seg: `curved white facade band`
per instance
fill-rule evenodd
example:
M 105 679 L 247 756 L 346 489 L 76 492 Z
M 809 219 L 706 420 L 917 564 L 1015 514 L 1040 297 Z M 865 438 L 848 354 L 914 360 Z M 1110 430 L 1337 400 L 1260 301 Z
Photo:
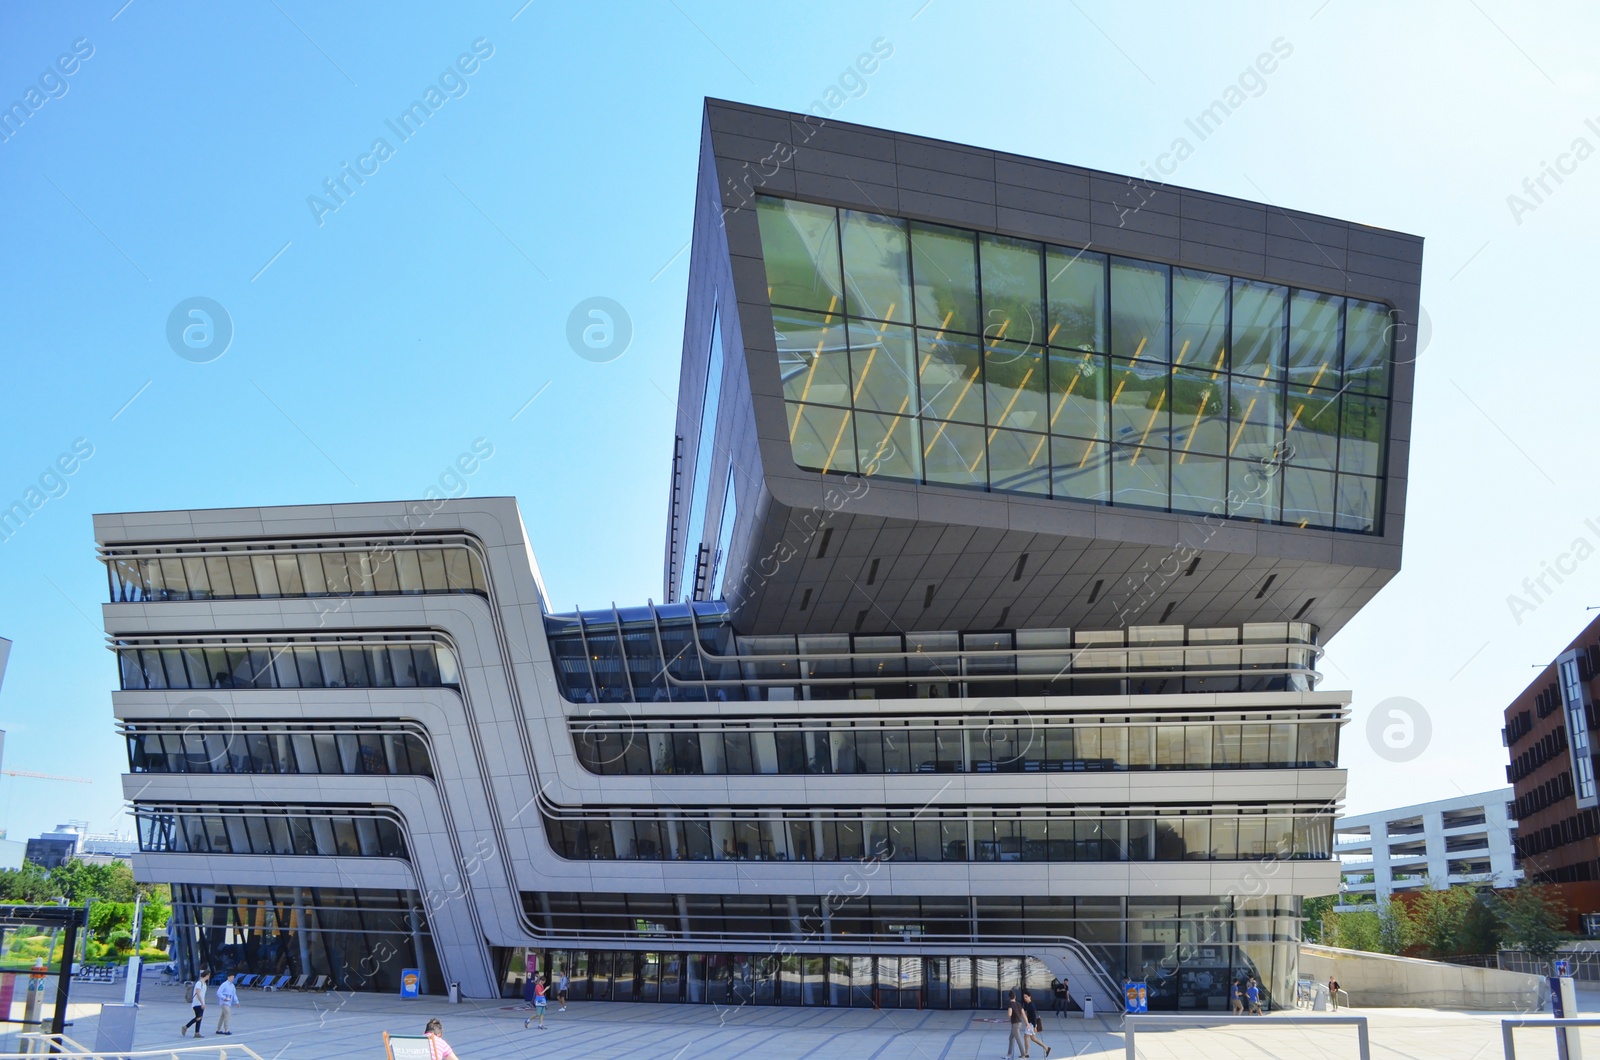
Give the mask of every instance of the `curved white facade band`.
M 988 695 L 972 660 L 949 669 L 950 699 L 831 699 L 822 683 L 763 700 L 723 691 L 706 702 L 572 702 L 562 696 L 551 654 L 542 590 L 513 501 L 449 501 L 416 532 L 401 532 L 414 505 L 384 504 L 98 516 L 95 529 L 113 576 L 104 622 L 126 686 L 113 697 L 134 765 L 124 787 L 141 818 L 140 876 L 178 887 L 182 960 L 328 975 L 346 986 L 388 988 L 402 967 L 422 967 L 429 990 L 457 980 L 470 997 L 512 991 L 526 964 L 518 950 L 559 951 L 569 971 L 608 960 L 614 982 L 621 954 L 661 976 L 663 950 L 682 954 L 686 997 L 695 963 L 709 970 L 694 992 L 717 1001 L 717 967 L 759 992 L 761 961 L 794 962 L 803 997 L 808 963 L 859 970 L 865 957 L 939 963 L 968 960 L 973 990 L 1042 969 L 1089 981 L 1141 967 L 1146 949 L 1171 927 L 1202 931 L 1190 960 L 1229 970 L 1244 960 L 1266 979 L 1297 930 L 1298 896 L 1334 889 L 1330 823 L 1345 777 L 1333 764 L 1346 696 L 1312 691 L 1032 696 Z M 458 547 L 481 564 L 482 583 L 411 591 L 384 567 L 402 552 L 439 553 Z M 641 769 L 635 749 L 692 731 L 701 773 Z M 790 732 L 829 749 L 828 772 L 782 773 L 774 749 Z M 337 555 L 348 580 L 295 596 L 287 564 Z M 869 731 L 889 748 L 890 765 L 835 755 L 839 733 Z M 1074 767 L 1047 757 L 1059 732 L 1098 749 Z M 1085 678 L 1129 680 L 1129 664 L 1076 654 Z M 892 772 L 897 731 L 939 756 Z M 1268 761 L 1275 739 L 1327 757 L 1318 767 Z M 727 757 L 730 732 L 749 739 L 757 754 L 738 767 Z M 414 672 L 421 644 L 449 659 L 434 672 Z M 1283 644 L 1233 649 L 1280 663 L 1290 655 Z M 1155 648 L 1181 673 L 1186 648 Z M 241 595 L 246 564 L 257 581 Z

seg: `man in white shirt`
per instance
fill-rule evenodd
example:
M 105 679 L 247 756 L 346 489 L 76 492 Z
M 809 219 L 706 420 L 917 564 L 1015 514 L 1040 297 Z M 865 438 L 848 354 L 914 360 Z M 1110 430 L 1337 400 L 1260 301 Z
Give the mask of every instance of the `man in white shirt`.
M 238 1004 L 238 996 L 235 984 L 235 974 L 230 973 L 222 984 L 217 988 L 217 998 L 221 1007 L 215 1033 L 219 1035 L 231 1035 L 230 1022 L 232 1008 Z
M 203 1037 L 200 1030 L 206 1002 L 206 994 L 208 970 L 202 969 L 193 986 L 191 998 L 191 1003 L 194 1014 L 191 1020 L 184 1024 L 182 1030 L 182 1036 L 187 1036 L 188 1029 L 192 1026 L 195 1030 L 195 1038 Z

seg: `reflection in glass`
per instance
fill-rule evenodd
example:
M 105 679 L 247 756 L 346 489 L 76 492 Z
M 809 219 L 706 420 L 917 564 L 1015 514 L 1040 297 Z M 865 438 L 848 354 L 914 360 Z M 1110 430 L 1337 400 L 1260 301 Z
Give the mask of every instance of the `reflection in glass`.
M 1339 471 L 1367 475 L 1377 475 L 1382 469 L 1383 444 L 1387 413 L 1387 402 L 1379 398 L 1348 395 L 1343 399 L 1340 433 Z
M 990 431 L 988 448 L 990 463 L 990 482 L 993 489 L 1048 495 L 1050 488 L 1048 440 L 1045 435 L 995 429 Z
M 1339 415 L 1339 397 L 1331 392 L 1317 391 L 1309 395 L 1291 392 L 1288 403 L 1289 419 L 1285 435 L 1286 456 L 1288 463 L 1298 466 L 1331 471 L 1335 469 L 1338 445 Z
M 1334 389 L 1338 374 L 1340 334 L 1343 297 L 1304 290 L 1293 290 L 1290 301 L 1289 380 L 1291 389 L 1319 387 Z
M 930 421 L 922 424 L 926 439 L 924 446 L 924 465 L 928 482 L 951 485 L 984 487 L 987 483 L 987 473 L 983 427 Z
M 798 466 L 817 471 L 855 471 L 856 444 L 852 438 L 847 438 L 851 425 L 851 413 L 847 410 L 815 405 L 805 405 L 790 401 L 787 405 L 792 453 Z
M 841 237 L 846 294 L 846 311 L 852 316 L 910 323 L 911 318 L 909 251 L 905 222 L 897 219 L 844 209 L 841 222 Z
M 1393 315 L 1383 304 L 1353 300 L 1347 303 L 1343 386 L 1349 391 L 1377 394 L 1387 394 Z
M 1106 258 L 1104 254 L 1049 247 L 1046 261 L 1049 322 L 1047 341 L 1052 347 L 1107 352 L 1107 311 Z
M 980 384 L 980 351 L 976 341 L 962 336 L 946 334 L 941 337 L 919 329 L 918 334 L 921 400 L 919 415 L 937 419 L 982 423 L 984 418 L 984 393 Z
M 852 320 L 849 325 L 850 358 L 852 373 L 851 403 L 858 409 L 871 409 L 902 415 L 914 411 L 916 399 L 916 353 L 913 332 L 909 327 Z
M 1378 480 L 1349 475 L 1339 475 L 1337 493 L 1336 527 L 1343 529 L 1371 532 L 1375 521 L 1379 487 Z
M 1221 373 L 1201 370 L 1174 369 L 1172 375 L 1172 417 L 1173 447 L 1180 451 L 1175 458 L 1181 463 L 1189 453 L 1226 454 L 1229 438 L 1226 412 L 1229 377 Z
M 1183 269 L 1174 269 L 1172 279 L 1174 364 L 1204 367 L 1214 372 L 1226 368 L 1229 277 Z
M 1262 461 L 1229 460 L 1229 516 L 1236 518 L 1275 522 L 1278 518 L 1281 506 L 1282 469 Z
M 922 479 L 922 470 L 920 433 L 922 421 L 910 416 L 896 417 L 877 413 L 861 411 L 854 414 L 858 452 L 858 466 L 861 474 L 869 476 L 880 475 L 887 478 L 918 480 Z
M 985 353 L 985 375 L 987 410 L 987 422 L 993 426 L 1039 431 L 1044 429 L 1046 408 L 1044 355 L 1040 347 L 1008 342 L 990 342 Z
M 1048 356 L 1050 430 L 1055 433 L 1088 438 L 1107 438 L 1108 423 L 1107 404 L 1109 371 L 1104 356 L 1088 353 L 1069 353 L 1053 349 Z
M 964 230 L 914 222 L 911 226 L 912 256 L 915 287 L 915 305 L 916 319 L 922 327 L 941 332 L 949 330 L 975 334 L 979 329 L 977 295 L 975 234 Z
M 832 312 L 840 308 L 841 280 L 835 209 L 792 200 L 763 197 L 758 202 L 758 214 L 770 301 L 774 304 Z
M 1392 312 L 1381 304 L 955 228 L 763 197 L 759 218 L 771 290 L 776 343 L 796 463 L 808 469 L 1052 495 L 1065 499 L 1190 511 L 1215 509 L 1222 475 L 1235 490 L 1254 463 L 1267 462 L 1334 476 L 1331 509 L 1324 476 L 1296 476 L 1287 499 L 1280 480 L 1246 493 L 1238 517 L 1375 532 L 1375 495 L 1358 483 L 1341 494 L 1338 475 L 1380 480 L 1385 464 Z M 243 579 L 251 594 L 419 591 L 444 591 L 481 574 L 447 569 L 453 557 L 437 551 L 361 556 L 350 570 L 340 556 L 218 558 L 174 557 L 169 573 L 158 559 L 109 561 L 114 597 L 176 599 L 225 595 Z
M 1283 479 L 1283 521 L 1292 525 L 1328 528 L 1335 526 L 1335 476 L 1328 472 L 1290 467 L 1281 472 Z
M 1162 448 L 1119 444 L 1113 446 L 1113 498 L 1116 503 L 1161 508 L 1167 508 L 1169 452 Z
M 1105 503 L 1110 500 L 1110 456 L 1108 443 L 1072 438 L 1052 437 L 1052 497 L 1090 501 Z
M 840 315 L 820 315 L 791 310 L 775 310 L 773 316 L 780 375 L 786 397 L 795 400 L 848 406 L 850 393 L 850 374 L 844 320 Z
M 1172 463 L 1171 476 L 1172 509 L 1178 511 L 1221 514 L 1227 512 L 1226 497 L 1226 460 L 1220 457 L 1198 453 L 1179 453 Z
M 1285 356 L 1285 309 L 1287 288 L 1252 281 L 1236 280 L 1233 285 L 1233 304 L 1231 361 L 1233 373 L 1265 378 L 1280 378 Z
M 1167 295 L 1167 267 L 1128 259 L 1112 258 L 1110 267 L 1112 334 L 1112 353 L 1120 357 L 1166 362 L 1168 358 Z
M 1042 345 L 1041 268 L 1041 244 L 985 234 L 979 240 L 981 288 L 984 313 L 983 334 L 989 340 L 1007 340 Z

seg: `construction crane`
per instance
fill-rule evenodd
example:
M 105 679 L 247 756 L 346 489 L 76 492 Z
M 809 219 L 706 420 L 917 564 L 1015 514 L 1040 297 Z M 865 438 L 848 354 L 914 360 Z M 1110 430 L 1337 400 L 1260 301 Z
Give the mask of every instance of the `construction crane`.
M 6 769 L 0 770 L 0 774 L 9 776 L 58 781 L 89 784 L 93 783 L 92 779 L 78 777 L 55 775 L 31 771 Z

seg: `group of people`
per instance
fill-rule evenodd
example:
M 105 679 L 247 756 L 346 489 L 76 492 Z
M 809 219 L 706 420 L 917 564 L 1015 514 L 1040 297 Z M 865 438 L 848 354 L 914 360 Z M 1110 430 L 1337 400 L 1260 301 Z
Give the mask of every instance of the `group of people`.
M 231 1036 L 231 1010 L 239 1004 L 234 973 L 229 973 L 219 985 L 216 994 L 220 1009 L 220 1013 L 215 1034 Z M 194 1015 L 182 1028 L 181 1036 L 187 1037 L 189 1029 L 193 1026 L 195 1039 L 203 1037 L 201 1030 L 210 975 L 210 970 L 202 969 L 193 986 L 191 996 L 191 1005 Z
M 525 1030 L 533 1025 L 536 1019 L 538 1029 L 548 1029 L 545 1019 L 545 1014 L 548 1003 L 548 982 L 543 974 L 530 974 L 525 982 L 524 993 L 525 1007 L 534 1009 L 535 1015 L 524 1020 Z M 559 1006 L 559 1011 L 566 1011 L 569 996 L 570 980 L 564 970 L 557 973 L 555 988 L 556 999 Z
M 1230 1005 L 1232 1014 L 1245 1014 L 1264 1015 L 1261 1000 L 1260 984 L 1253 975 L 1245 979 L 1235 978 L 1230 985 Z
M 1011 990 L 1007 1003 L 1007 1018 L 1010 1032 L 1007 1057 L 1018 1056 L 1028 1058 L 1030 1043 L 1044 1048 L 1046 1058 L 1050 1055 L 1051 1047 L 1042 1040 L 1042 1021 L 1030 992 Z M 1058 1011 L 1061 1011 L 1061 1003 L 1058 996 Z

